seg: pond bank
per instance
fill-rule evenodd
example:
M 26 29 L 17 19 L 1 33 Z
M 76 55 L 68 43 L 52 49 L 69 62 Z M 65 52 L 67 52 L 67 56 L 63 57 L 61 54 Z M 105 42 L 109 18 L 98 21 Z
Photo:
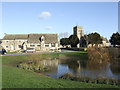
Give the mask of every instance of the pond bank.
M 86 77 L 74 76 L 73 74 L 67 73 L 58 78 L 63 79 L 69 80 L 82 82 L 89 83 L 102 84 L 116 85 L 120 85 L 120 80 L 113 79 L 102 77 L 101 77 L 94 79 L 89 78 L 91 77 Z

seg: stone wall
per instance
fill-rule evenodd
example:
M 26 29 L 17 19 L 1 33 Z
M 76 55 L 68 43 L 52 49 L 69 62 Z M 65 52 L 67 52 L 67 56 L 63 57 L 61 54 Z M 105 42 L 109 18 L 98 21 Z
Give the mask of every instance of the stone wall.
M 4 49 L 8 51 L 15 51 L 20 50 L 23 43 L 27 41 L 28 40 L 22 40 L 18 39 L 20 40 L 2 40 L 2 44 L 1 44 Z

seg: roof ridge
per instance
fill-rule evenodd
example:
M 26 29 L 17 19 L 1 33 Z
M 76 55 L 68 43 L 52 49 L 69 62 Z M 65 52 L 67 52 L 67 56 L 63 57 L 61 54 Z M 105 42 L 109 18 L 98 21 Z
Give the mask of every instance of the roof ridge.
M 29 35 L 27 34 L 5 34 L 8 35 Z

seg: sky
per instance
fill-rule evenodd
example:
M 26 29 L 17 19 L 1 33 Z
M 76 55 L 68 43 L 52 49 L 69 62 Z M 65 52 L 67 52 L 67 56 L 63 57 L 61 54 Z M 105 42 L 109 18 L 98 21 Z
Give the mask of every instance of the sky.
M 77 25 L 82 26 L 85 34 L 91 33 L 93 32 L 97 32 L 101 35 L 108 38 L 108 40 L 113 33 L 118 31 L 118 3 L 116 2 L 3 2 L 2 5 L 2 29 L 0 34 L 0 38 L 2 38 L 4 34 L 4 33 L 11 34 L 20 34 L 39 33 L 58 33 L 58 34 L 67 32 L 69 35 L 73 34 L 73 27 Z

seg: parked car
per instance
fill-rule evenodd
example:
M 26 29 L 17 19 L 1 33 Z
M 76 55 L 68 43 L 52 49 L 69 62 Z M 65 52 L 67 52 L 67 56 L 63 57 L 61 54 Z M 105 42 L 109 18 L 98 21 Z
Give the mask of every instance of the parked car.
M 24 52 L 28 53 L 32 53 L 36 51 L 35 50 L 34 48 L 26 48 L 28 49 Z

